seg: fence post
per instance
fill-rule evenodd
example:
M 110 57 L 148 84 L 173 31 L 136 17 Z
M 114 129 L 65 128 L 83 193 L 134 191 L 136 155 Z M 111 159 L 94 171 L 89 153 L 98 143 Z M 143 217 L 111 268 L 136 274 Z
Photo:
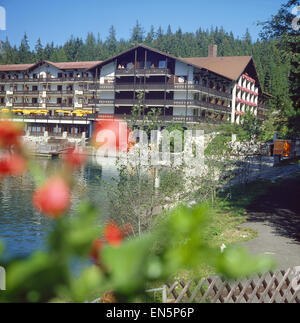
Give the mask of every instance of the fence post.
M 6 290 L 6 275 L 5 270 L 4 268 L 0 266 L 0 292 L 2 289 L 2 291 Z

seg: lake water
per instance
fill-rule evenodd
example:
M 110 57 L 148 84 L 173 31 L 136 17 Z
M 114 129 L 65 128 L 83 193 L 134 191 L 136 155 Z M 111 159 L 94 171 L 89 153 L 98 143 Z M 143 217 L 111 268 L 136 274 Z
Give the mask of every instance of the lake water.
M 7 178 L 0 178 L 0 240 L 5 246 L 4 258 L 21 257 L 29 254 L 39 249 L 44 248 L 47 234 L 51 228 L 53 221 L 35 211 L 31 203 L 32 196 L 35 186 L 32 178 L 29 173 L 21 177 Z M 91 159 L 86 166 L 74 173 L 77 183 L 76 187 L 72 190 L 72 199 L 70 215 L 75 213 L 76 206 L 79 201 L 88 197 L 101 208 L 101 216 L 106 216 L 108 211 L 107 195 L 102 181 L 111 182 L 113 177 L 118 177 L 118 172 L 115 166 L 114 160 L 104 161 L 100 165 Z M 59 167 L 59 160 L 39 159 L 37 161 L 47 175 Z

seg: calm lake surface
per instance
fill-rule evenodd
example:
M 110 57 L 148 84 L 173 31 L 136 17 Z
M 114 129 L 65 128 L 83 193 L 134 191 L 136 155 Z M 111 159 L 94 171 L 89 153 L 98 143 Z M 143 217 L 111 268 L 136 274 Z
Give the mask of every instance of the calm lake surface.
M 20 257 L 25 256 L 45 247 L 45 239 L 52 225 L 53 221 L 35 211 L 31 203 L 32 194 L 35 188 L 34 181 L 29 173 L 21 177 L 9 178 L 0 178 L 0 240 L 5 246 L 4 258 Z M 101 208 L 101 214 L 99 214 L 99 220 L 107 215 L 109 206 L 107 200 L 107 195 L 102 181 L 109 182 L 118 175 L 114 160 L 102 161 L 100 165 L 96 161 L 90 160 L 86 166 L 74 173 L 77 181 L 77 184 L 72 193 L 72 200 L 70 212 L 70 216 L 74 215 L 78 202 L 88 197 Z M 46 174 L 50 174 L 59 168 L 59 160 L 41 159 L 36 161 Z

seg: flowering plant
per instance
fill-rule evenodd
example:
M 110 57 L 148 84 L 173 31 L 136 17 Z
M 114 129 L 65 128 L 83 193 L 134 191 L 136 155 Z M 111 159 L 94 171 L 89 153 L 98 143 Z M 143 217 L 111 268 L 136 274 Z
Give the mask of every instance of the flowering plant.
M 137 237 L 132 236 L 130 223 L 121 225 L 111 221 L 99 225 L 99 211 L 88 201 L 82 201 L 77 207 L 77 216 L 71 218 L 67 214 L 71 200 L 72 188 L 74 184 L 73 171 L 86 162 L 86 156 L 83 150 L 70 149 L 63 155 L 61 168 L 56 175 L 48 179 L 44 178 L 28 157 L 21 143 L 21 129 L 10 121 L 3 121 L 0 125 L 0 141 L 4 154 L 0 161 L 0 176 L 19 176 L 28 169 L 36 180 L 37 186 L 32 198 L 33 205 L 39 212 L 52 219 L 54 227 L 48 238 L 47 250 L 37 251 L 26 259 L 14 259 L 4 264 L 7 274 L 7 291 L 0 294 L 0 301 L 9 302 L 48 302 L 56 298 L 78 302 L 82 302 L 102 295 L 108 291 L 112 291 L 114 301 L 126 302 L 140 300 L 144 300 L 146 285 L 167 280 L 172 275 L 184 269 L 196 269 L 202 263 L 206 263 L 214 267 L 216 271 L 230 278 L 249 275 L 253 272 L 268 270 L 273 266 L 272 260 L 264 257 L 251 257 L 245 250 L 230 246 L 222 252 L 217 248 L 212 248 L 206 238 L 205 230 L 212 211 L 205 203 L 191 208 L 180 206 L 164 214 L 156 224 L 152 230 Z M 79 275 L 75 275 L 71 265 L 74 259 L 90 260 L 90 264 L 85 267 Z

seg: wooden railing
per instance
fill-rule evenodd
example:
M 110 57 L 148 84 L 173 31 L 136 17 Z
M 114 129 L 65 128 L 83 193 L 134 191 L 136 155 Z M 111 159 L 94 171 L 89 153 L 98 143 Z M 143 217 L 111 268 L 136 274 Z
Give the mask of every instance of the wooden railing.
M 139 83 L 134 84 L 133 82 L 131 83 L 120 83 L 114 84 L 94 84 L 89 87 L 89 90 L 93 91 L 94 90 L 105 90 L 128 91 L 135 91 L 133 90 L 142 91 L 146 90 L 161 91 L 169 90 L 172 91 L 191 91 L 202 92 L 208 95 L 218 96 L 224 98 L 231 99 L 231 94 L 226 92 L 216 90 L 211 88 L 196 84 L 180 83 Z
M 168 75 L 170 74 L 170 70 L 166 68 L 159 68 L 141 69 L 137 68 L 137 69 L 132 68 L 130 69 L 117 69 L 115 73 L 117 77 L 118 76 L 122 76 L 131 75 L 137 74 L 135 75 Z
M 163 107 L 166 106 L 180 106 L 197 107 L 201 107 L 214 110 L 230 113 L 232 108 L 226 106 L 212 103 L 206 101 L 192 100 L 174 100 L 152 99 L 145 99 L 142 104 L 149 106 Z M 89 101 L 89 105 L 107 105 L 128 106 L 134 106 L 139 104 L 139 100 L 135 99 L 95 99 Z
M 10 79 L 0 79 L 0 83 L 25 83 L 29 82 L 34 83 L 39 83 L 58 82 L 96 82 L 97 80 L 96 78 L 90 77 L 82 78 L 84 77 L 64 77 L 60 78 L 30 78 Z
M 88 114 L 85 116 L 79 117 L 81 116 L 62 116 L 56 115 L 52 116 L 48 115 L 42 115 L 32 114 L 30 115 L 15 115 L 11 118 L 16 119 L 22 119 L 27 120 L 25 119 L 40 120 L 56 120 L 60 121 L 67 120 L 73 120 L 84 121 L 95 120 L 98 116 L 98 114 Z
M 166 122 L 170 122 L 191 123 L 207 122 L 211 123 L 219 123 L 223 122 L 219 119 L 212 118 L 199 116 L 181 116 L 165 115 L 161 115 L 157 117 L 158 122 L 159 121 Z M 112 120 L 116 119 L 118 120 L 122 119 L 131 120 L 132 116 L 129 114 L 98 114 L 97 119 L 102 120 Z M 135 116 L 136 121 L 142 121 L 146 119 L 142 116 Z

